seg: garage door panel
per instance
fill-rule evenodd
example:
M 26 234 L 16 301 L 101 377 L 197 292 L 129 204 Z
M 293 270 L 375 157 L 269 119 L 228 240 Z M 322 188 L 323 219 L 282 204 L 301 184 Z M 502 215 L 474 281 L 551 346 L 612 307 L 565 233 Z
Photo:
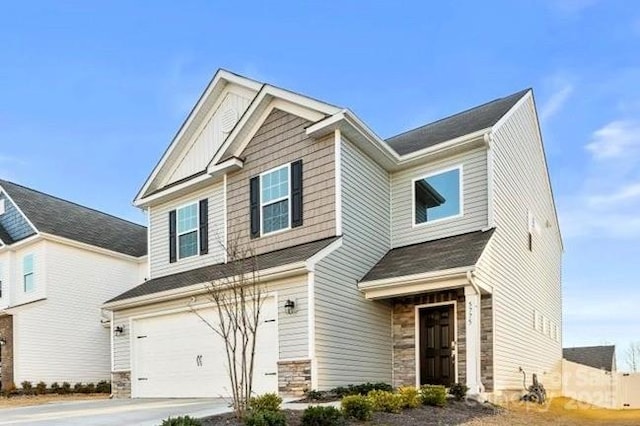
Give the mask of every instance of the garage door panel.
M 132 376 L 134 397 L 217 397 L 230 395 L 226 353 L 223 340 L 192 311 L 136 320 L 133 324 L 133 369 Z M 267 299 L 264 304 L 261 315 L 263 319 L 258 329 L 254 375 L 254 393 L 277 392 L 277 336 L 276 307 L 273 299 Z M 200 315 L 215 325 L 218 318 L 217 312 L 213 308 L 199 311 Z

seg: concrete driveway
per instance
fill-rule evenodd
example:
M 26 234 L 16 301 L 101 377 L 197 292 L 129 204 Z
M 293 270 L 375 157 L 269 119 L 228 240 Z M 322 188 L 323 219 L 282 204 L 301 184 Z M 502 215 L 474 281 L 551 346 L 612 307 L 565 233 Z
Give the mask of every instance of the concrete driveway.
M 162 420 L 170 416 L 188 415 L 194 417 L 204 417 L 230 411 L 228 400 L 220 399 L 135 399 L 131 400 L 107 400 L 64 402 L 17 408 L 0 409 L 0 425 L 91 425 L 95 426 L 104 425 L 125 425 L 156 426 L 160 424 Z

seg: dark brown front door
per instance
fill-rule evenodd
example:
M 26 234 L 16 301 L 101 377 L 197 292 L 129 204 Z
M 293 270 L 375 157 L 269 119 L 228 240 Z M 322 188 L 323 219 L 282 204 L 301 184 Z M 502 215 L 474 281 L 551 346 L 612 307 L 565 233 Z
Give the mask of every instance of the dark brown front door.
M 454 340 L 454 314 L 453 305 L 446 305 L 430 308 L 424 308 L 419 311 L 420 325 L 419 329 L 420 361 L 420 384 L 436 384 L 449 386 L 455 382 L 454 358 L 452 352 L 452 348 Z

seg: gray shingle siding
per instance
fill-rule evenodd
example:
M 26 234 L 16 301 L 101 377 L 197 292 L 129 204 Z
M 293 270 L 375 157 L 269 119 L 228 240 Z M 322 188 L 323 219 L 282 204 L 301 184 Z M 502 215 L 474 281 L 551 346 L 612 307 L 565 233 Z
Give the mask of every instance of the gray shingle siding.
M 23 239 L 35 234 L 34 230 L 29 224 L 4 192 L 0 192 L 0 200 L 4 200 L 5 206 L 5 213 L 0 216 L 0 225 L 8 235 L 12 241 L 5 241 L 6 236 L 2 238 L 3 242 L 9 244 Z

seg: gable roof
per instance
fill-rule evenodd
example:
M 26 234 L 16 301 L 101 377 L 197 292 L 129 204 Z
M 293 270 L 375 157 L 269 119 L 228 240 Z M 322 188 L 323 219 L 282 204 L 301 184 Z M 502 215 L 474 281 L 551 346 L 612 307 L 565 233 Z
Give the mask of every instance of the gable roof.
M 4 180 L 0 180 L 0 186 L 9 196 L 38 231 L 136 257 L 144 256 L 147 252 L 147 232 L 146 227 L 116 217 L 63 199 Z
M 478 131 L 488 128 L 496 124 L 530 89 L 526 89 L 504 97 L 499 98 L 484 104 L 405 132 L 387 139 L 387 143 L 400 155 L 405 155 Z
M 148 280 L 141 284 L 105 302 L 109 303 L 139 297 L 190 286 L 227 278 L 238 272 L 239 265 L 243 266 L 240 260 L 235 262 L 221 263 L 206 266 Z M 264 270 L 292 263 L 305 261 L 341 237 L 331 237 L 258 255 L 255 258 L 258 270 Z
M 0 241 L 4 244 L 9 245 L 13 243 L 14 241 L 8 233 L 0 223 Z
M 605 346 L 573 347 L 563 349 L 563 358 L 569 361 L 599 369 L 611 372 L 614 368 L 615 362 L 615 345 L 609 345 Z
M 365 275 L 361 282 L 372 281 L 450 269 L 475 265 L 493 233 L 493 229 L 486 231 L 477 231 L 392 249 Z

